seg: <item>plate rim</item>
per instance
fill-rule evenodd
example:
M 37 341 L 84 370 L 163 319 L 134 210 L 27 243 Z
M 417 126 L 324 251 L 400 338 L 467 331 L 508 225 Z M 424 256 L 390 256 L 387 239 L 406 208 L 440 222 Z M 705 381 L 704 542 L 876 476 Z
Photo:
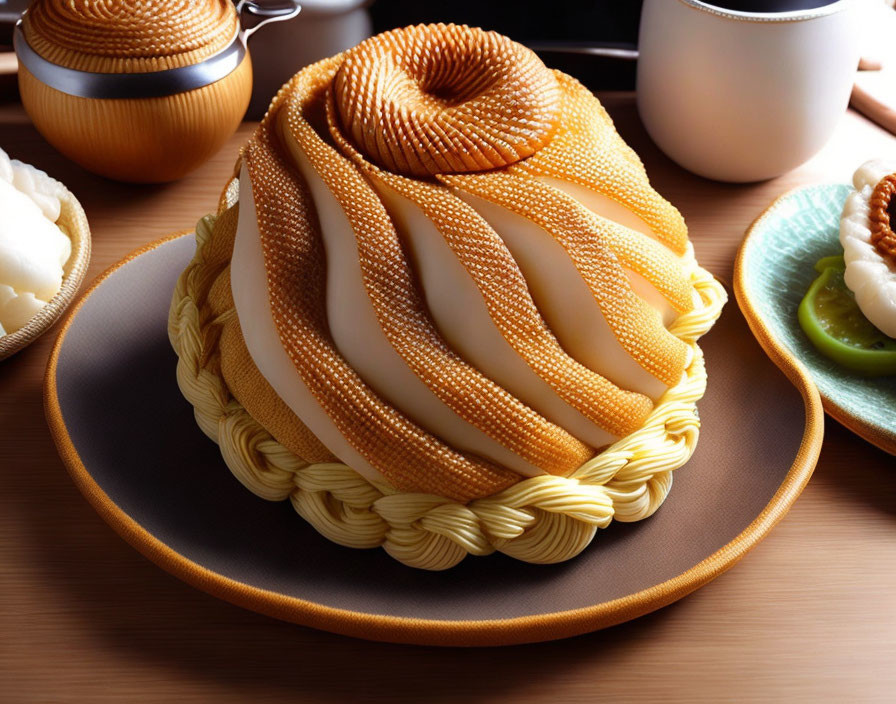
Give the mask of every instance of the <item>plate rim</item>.
M 823 413 L 817 389 L 798 360 L 782 356 L 782 370 L 803 398 L 806 420 L 800 445 L 788 472 L 766 506 L 741 533 L 721 548 L 677 576 L 632 594 L 577 609 L 503 619 L 463 620 L 444 620 L 365 613 L 325 605 L 240 582 L 198 564 L 155 537 L 120 508 L 94 480 L 80 458 L 66 428 L 58 398 L 56 379 L 57 363 L 67 333 L 86 300 L 113 273 L 139 256 L 177 239 L 192 234 L 194 230 L 184 230 L 159 239 L 138 248 L 97 276 L 65 315 L 50 353 L 44 381 L 44 410 L 53 441 L 74 483 L 98 514 L 130 545 L 159 567 L 197 589 L 228 602 L 271 617 L 343 635 L 375 641 L 421 645 L 450 646 L 501 646 L 553 640 L 579 635 L 622 623 L 673 603 L 725 572 L 761 541 L 785 515 L 808 482 L 820 453 L 823 434 Z
M 805 185 L 791 189 L 774 199 L 755 219 L 747 229 L 737 253 L 734 271 L 734 292 L 738 305 L 745 317 L 752 332 L 771 359 L 787 373 L 778 360 L 779 356 L 790 357 L 790 363 L 796 363 L 811 380 L 812 374 L 808 366 L 795 357 L 785 345 L 777 339 L 762 317 L 759 308 L 751 294 L 750 282 L 746 274 L 745 259 L 757 233 L 784 203 L 799 193 L 819 192 L 834 187 L 849 186 L 839 183 Z M 892 455 L 896 455 L 896 435 L 851 413 L 829 396 L 818 391 L 824 411 L 843 426 L 867 442 Z

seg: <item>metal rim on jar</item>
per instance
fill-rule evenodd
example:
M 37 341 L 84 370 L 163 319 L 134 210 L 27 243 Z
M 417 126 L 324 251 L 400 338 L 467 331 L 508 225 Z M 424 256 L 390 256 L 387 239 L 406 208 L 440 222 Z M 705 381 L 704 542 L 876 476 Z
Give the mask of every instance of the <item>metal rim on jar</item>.
M 247 40 L 253 33 L 269 22 L 288 20 L 298 15 L 302 7 L 294 0 L 272 7 L 263 7 L 250 0 L 240 0 L 235 9 L 242 19 L 243 10 L 263 19 L 252 28 L 239 28 L 224 48 L 201 62 L 185 66 L 159 71 L 136 73 L 107 73 L 83 71 L 62 66 L 40 56 L 28 43 L 23 32 L 21 19 L 17 22 L 14 32 L 14 50 L 19 61 L 40 82 L 63 93 L 79 97 L 101 99 L 133 99 L 162 97 L 197 89 L 219 81 L 234 71 L 244 59 L 247 52 Z

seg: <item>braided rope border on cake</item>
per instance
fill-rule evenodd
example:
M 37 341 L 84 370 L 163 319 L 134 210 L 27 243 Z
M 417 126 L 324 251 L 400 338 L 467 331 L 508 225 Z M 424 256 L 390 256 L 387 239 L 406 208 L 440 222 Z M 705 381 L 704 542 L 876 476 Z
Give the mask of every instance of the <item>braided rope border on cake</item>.
M 178 356 L 177 379 L 182 393 L 193 406 L 198 426 L 217 444 L 234 477 L 259 497 L 274 501 L 289 499 L 297 512 L 329 540 L 353 548 L 381 547 L 395 559 L 414 567 L 432 570 L 450 569 L 468 554 L 486 555 L 496 550 L 526 562 L 553 563 L 573 558 L 591 542 L 598 528 L 606 528 L 614 518 L 628 523 L 649 517 L 659 508 L 671 488 L 673 471 L 683 465 L 694 451 L 700 428 L 695 404 L 706 390 L 704 358 L 695 341 L 711 327 L 728 297 L 723 287 L 707 271 L 696 267 L 691 279 L 703 305 L 679 317 L 669 329 L 692 348 L 693 357 L 680 382 L 666 392 L 642 428 L 610 446 L 566 477 L 547 475 L 525 479 L 499 493 L 463 504 L 439 496 L 400 492 L 382 483 L 372 483 L 343 463 L 307 464 L 279 443 L 233 398 L 214 361 L 218 348 L 203 348 L 206 337 L 194 298 L 194 281 L 204 268 L 203 249 L 211 234 L 210 217 L 197 225 L 195 257 L 177 280 L 167 325 L 171 343 Z

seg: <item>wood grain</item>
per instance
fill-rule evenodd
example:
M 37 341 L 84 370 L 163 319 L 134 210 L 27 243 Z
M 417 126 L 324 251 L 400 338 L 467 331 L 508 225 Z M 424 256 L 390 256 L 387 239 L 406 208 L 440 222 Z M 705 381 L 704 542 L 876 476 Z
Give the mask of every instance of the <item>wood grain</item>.
M 483 651 L 382 645 L 316 632 L 244 611 L 194 590 L 155 567 L 126 545 L 96 516 L 72 484 L 53 447 L 42 414 L 41 383 L 52 334 L 0 366 L 0 700 L 20 702 L 155 702 L 169 698 L 179 702 L 374 701 L 560 702 L 577 701 L 892 701 L 896 680 L 896 461 L 828 420 L 822 457 L 810 485 L 773 534 L 731 571 L 679 603 L 631 623 L 566 641 Z M 654 185 L 684 212 L 701 264 L 730 282 L 735 252 L 745 229 L 775 196 L 804 183 L 848 181 L 856 165 L 873 156 L 896 156 L 896 140 L 863 118 L 850 112 L 825 150 L 801 168 L 775 180 L 746 186 L 714 183 L 683 172 L 655 149 L 641 128 L 631 94 L 609 94 L 603 99 L 624 138 L 641 154 Z M 17 104 L 0 106 L 0 146 L 65 182 L 82 201 L 92 225 L 94 250 L 91 277 L 139 245 L 187 226 L 213 207 L 239 148 L 252 126 L 244 126 L 206 165 L 177 184 L 138 187 L 104 181 L 65 160 L 39 137 Z

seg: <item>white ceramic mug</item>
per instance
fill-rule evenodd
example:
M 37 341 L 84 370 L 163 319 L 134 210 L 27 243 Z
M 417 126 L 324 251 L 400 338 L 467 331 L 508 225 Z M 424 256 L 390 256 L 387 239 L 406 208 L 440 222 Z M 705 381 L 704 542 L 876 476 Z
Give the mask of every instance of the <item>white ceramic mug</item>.
M 814 9 L 777 13 L 746 12 L 723 9 L 701 0 L 645 0 L 641 17 L 637 79 L 637 100 L 641 118 L 653 140 L 669 157 L 691 172 L 716 180 L 742 182 L 762 180 L 782 174 L 807 160 L 823 146 L 846 110 L 859 58 L 859 33 L 865 0 L 839 0 Z

